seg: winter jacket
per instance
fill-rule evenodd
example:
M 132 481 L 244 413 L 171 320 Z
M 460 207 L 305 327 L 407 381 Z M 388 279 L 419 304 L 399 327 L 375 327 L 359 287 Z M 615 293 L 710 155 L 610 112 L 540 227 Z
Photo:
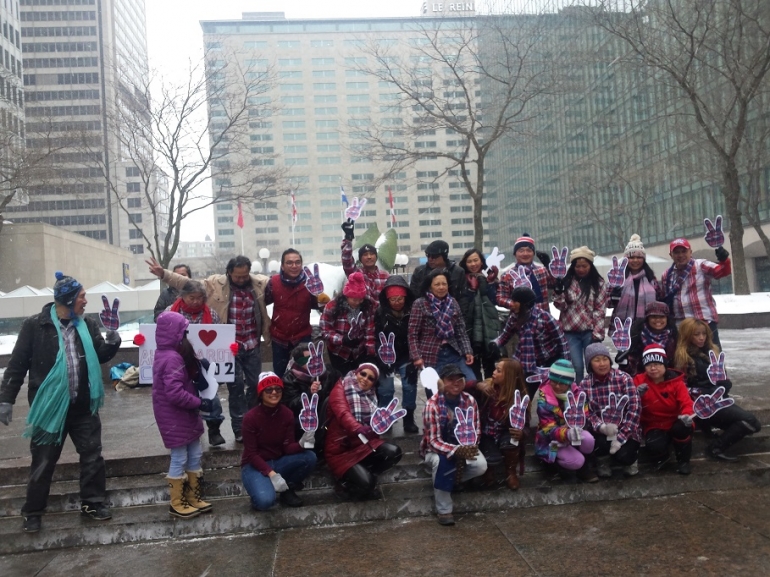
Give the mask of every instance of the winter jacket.
M 645 343 L 642 335 L 642 331 L 646 323 L 646 319 L 638 319 L 631 327 L 630 333 L 631 339 L 631 345 L 627 357 L 627 364 L 622 367 L 624 371 L 633 376 L 644 372 L 644 368 L 642 363 L 643 351 L 646 345 L 651 343 Z M 669 318 L 666 329 L 664 329 L 668 334 L 664 347 L 668 359 L 673 360 L 675 355 L 678 332 L 674 323 L 673 319 Z
M 711 363 L 708 353 L 708 348 L 699 349 L 695 352 L 688 348 L 689 357 L 690 361 L 686 367 L 674 367 L 684 372 L 686 381 L 686 385 L 689 390 L 690 397 L 694 400 L 699 396 L 705 394 L 713 394 L 719 385 L 725 387 L 725 397 L 729 393 L 732 387 L 732 382 L 729 378 L 713 384 L 708 377 L 708 368 Z
M 464 317 L 469 339 L 475 352 L 485 352 L 487 344 L 498 336 L 502 325 L 495 305 L 496 297 L 497 283 L 488 283 L 484 275 L 477 275 L 478 281 L 478 288 L 474 291 L 468 284 L 465 293 L 465 298 L 468 304 Z
M 241 466 L 250 465 L 267 477 L 272 470 L 267 461 L 277 459 L 283 456 L 301 453 L 304 449 L 296 441 L 293 428 L 293 417 L 290 410 L 281 404 L 274 408 L 268 408 L 262 403 L 247 412 L 244 417 L 242 430 L 244 447 L 241 459 Z
M 203 424 L 199 412 L 201 403 L 195 384 L 188 373 L 181 355 L 177 350 L 182 341 L 189 322 L 177 313 L 165 312 L 158 316 L 156 331 L 156 350 L 153 361 L 153 379 L 152 396 L 155 419 L 165 447 L 170 449 L 184 446 L 199 438 L 203 433 Z
M 445 269 L 449 272 L 450 282 L 449 290 L 451 295 L 457 300 L 463 313 L 467 310 L 469 303 L 466 297 L 466 292 L 467 282 L 464 270 L 453 261 L 448 261 L 448 265 Z M 423 282 L 432 269 L 428 268 L 427 263 L 416 268 L 411 276 L 410 287 L 415 296 L 419 298 L 424 296 L 421 291 Z
M 228 277 L 224 274 L 214 274 L 201 281 L 207 293 L 207 303 L 219 316 L 221 323 L 225 324 L 229 323 L 229 314 L 231 290 Z M 256 304 L 259 308 L 255 313 L 259 326 L 261 322 L 261 334 L 266 345 L 271 344 L 270 325 L 270 319 L 267 313 L 264 295 L 268 276 L 251 274 L 252 290 Z M 164 269 L 163 281 L 170 286 L 181 290 L 190 279 L 186 277 Z
M 352 360 L 375 355 L 374 310 L 374 306 L 368 299 L 362 303 L 358 310 L 361 315 L 361 325 L 354 341 L 345 343 L 346 338 L 350 338 L 351 323 L 347 315 L 347 308 L 346 297 L 339 295 L 326 305 L 320 319 L 319 327 L 322 336 L 325 341 L 328 352 L 346 360 Z
M 601 412 L 609 403 L 609 393 L 614 393 L 617 399 L 627 394 L 629 398 L 618 432 L 617 440 L 622 444 L 631 439 L 641 442 L 641 436 L 639 423 L 641 412 L 641 403 L 635 386 L 631 377 L 626 373 L 616 369 L 611 369 L 609 374 L 603 379 L 594 376 L 593 372 L 589 370 L 587 376 L 580 382 L 580 389 L 586 392 L 588 400 L 590 425 L 595 432 L 599 432 L 599 426 L 603 424 Z
M 291 360 L 288 365 L 286 373 L 282 377 L 284 388 L 281 402 L 287 406 L 293 413 L 295 421 L 295 434 L 299 439 L 303 432 L 299 424 L 299 413 L 303 408 L 301 396 L 304 392 L 309 398 L 313 396 L 310 391 L 311 384 L 314 380 L 304 367 L 300 367 Z M 340 378 L 340 373 L 328 366 L 326 370 L 318 379 L 322 386 L 318 393 L 319 399 L 318 403 L 319 419 L 321 419 L 320 409 L 324 401 L 329 395 L 334 386 Z
M 436 336 L 436 322 L 431 310 L 431 306 L 427 298 L 419 298 L 413 303 L 409 325 L 409 344 L 410 356 L 411 360 L 422 359 L 425 367 L 436 367 L 439 352 L 443 341 Z M 452 296 L 447 296 L 448 299 L 452 299 L 452 323 L 454 327 L 454 336 L 446 341 L 459 355 L 467 355 L 473 353 L 468 337 L 462 313 L 458 304 Z
M 549 380 L 539 387 L 537 405 L 537 412 L 539 421 L 535 439 L 536 455 L 550 464 L 555 461 L 556 452 L 549 450 L 551 442 L 566 444 L 570 443 L 567 436 L 567 425 L 564 415 L 565 402 L 558 399 L 553 390 Z M 574 382 L 570 387 L 576 399 L 581 390 Z M 583 407 L 587 423 L 589 413 L 588 402 Z
M 634 379 L 634 383 L 637 388 L 643 384 L 648 384 L 648 390 L 640 396 L 642 408 L 640 423 L 644 434 L 653 429 L 669 430 L 677 421 L 679 415 L 694 415 L 693 403 L 684 381 L 684 376 L 682 372 L 668 368 L 665 374 L 663 382 L 655 384 L 644 372 L 638 374 Z
M 603 341 L 605 336 L 605 318 L 608 295 L 603 278 L 599 280 L 598 292 L 591 289 L 587 300 L 583 295 L 578 278 L 573 278 L 569 286 L 565 287 L 565 291 L 555 295 L 554 306 L 561 311 L 559 322 L 564 332 L 574 332 L 591 331 L 593 339 L 598 342 Z
M 369 423 L 360 423 L 354 418 L 349 406 L 342 381 L 340 381 L 333 387 L 330 395 L 327 416 L 329 422 L 325 440 L 325 455 L 328 467 L 337 479 L 341 478 L 348 470 L 374 452 L 384 442 L 378 438 L 370 439 L 368 443 L 362 443 L 356 431 L 362 424 L 368 427 Z
M 386 282 L 379 296 L 380 305 L 377 309 L 375 315 L 375 344 L 379 349 L 379 332 L 385 333 L 386 338 L 392 332 L 395 336 L 394 347 L 396 354 L 396 360 L 392 367 L 383 369 L 387 372 L 392 372 L 394 368 L 409 362 L 410 358 L 408 340 L 408 331 L 411 309 L 416 297 L 402 276 L 393 274 Z M 402 317 L 396 317 L 385 295 L 385 289 L 391 286 L 400 286 L 407 290 Z
M 27 318 L 22 325 L 8 365 L 5 370 L 0 388 L 0 403 L 14 403 L 26 376 L 28 375 L 28 400 L 31 405 L 40 386 L 54 366 L 59 349 L 58 334 L 52 321 L 50 309 L 55 304 L 49 303 L 43 307 L 42 312 Z M 81 322 L 86 322 L 98 360 L 102 364 L 112 359 L 120 348 L 120 342 L 111 346 L 105 342 L 95 321 L 87 317 L 81 317 Z M 88 381 L 88 370 L 86 362 L 80 362 L 79 371 L 78 393 L 74 405 L 69 409 L 84 413 L 90 412 L 90 395 Z M 78 354 L 81 359 L 85 361 L 85 354 L 80 337 L 76 335 Z
M 156 321 L 158 316 L 176 301 L 178 297 L 178 290 L 172 287 L 168 287 L 162 291 L 154 307 L 154 321 Z

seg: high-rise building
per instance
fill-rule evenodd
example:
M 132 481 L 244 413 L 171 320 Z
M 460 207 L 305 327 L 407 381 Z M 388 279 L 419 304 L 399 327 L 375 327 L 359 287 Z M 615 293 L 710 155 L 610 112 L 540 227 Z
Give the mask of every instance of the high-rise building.
M 277 190 L 274 197 L 242 203 L 244 228 L 239 230 L 237 202 L 215 205 L 215 239 L 217 251 L 232 254 L 242 251 L 254 257 L 260 248 L 268 248 L 275 255 L 292 244 L 309 260 L 339 263 L 342 214 L 341 191 L 351 201 L 356 197 L 368 200 L 356 227 L 359 231 L 376 222 L 381 232 L 393 225 L 398 234 L 398 251 L 418 260 L 429 243 L 442 237 L 449 244 L 451 257 L 460 257 L 473 243 L 472 203 L 461 181 L 461 175 L 438 155 L 419 160 L 381 181 L 389 164 L 366 153 L 366 134 L 371 127 L 393 126 L 388 136 L 395 142 L 411 136 L 403 128 L 414 123 L 412 109 L 395 105 L 401 98 L 397 87 L 366 72 L 378 67 L 370 51 L 373 44 L 390 47 L 391 57 L 425 70 L 426 77 L 434 73 L 434 87 L 440 97 L 450 86 L 439 79 L 447 72 L 417 51 L 428 39 L 424 31 L 432 29 L 438 38 L 458 36 L 456 32 L 473 21 L 472 8 L 433 19 L 431 13 L 414 18 L 287 20 L 282 13 L 243 14 L 243 20 L 202 22 L 208 62 L 236 60 L 242 69 L 257 65 L 275 72 L 276 81 L 262 99 L 263 111 L 255 110 L 250 127 L 252 163 L 283 164 L 287 170 L 285 190 Z M 420 148 L 430 151 L 459 146 L 449 129 L 427 128 L 415 136 Z M 297 220 L 292 240 L 292 190 L 296 201 Z M 212 104 L 210 127 L 214 131 L 220 115 Z M 391 219 L 388 189 L 392 192 L 395 222 Z M 225 176 L 214 167 L 214 183 Z M 430 91 L 432 85 L 422 85 L 416 89 Z
M 162 208 L 165 197 L 163 178 L 158 176 L 154 198 L 149 201 L 144 194 L 137 168 L 115 138 L 113 119 L 135 108 L 136 86 L 143 86 L 148 76 L 144 0 L 19 0 L 21 46 L 23 57 L 27 147 L 53 146 L 55 150 L 51 156 L 52 178 L 28 189 L 30 204 L 13 208 L 13 222 L 45 222 L 140 253 L 144 251 L 141 232 L 133 225 L 151 222 L 149 204 Z
M 16 153 L 23 145 L 24 125 L 21 44 L 21 37 L 19 23 L 19 0 L 11 0 L 0 5 L 0 20 L 2 27 L 0 38 L 0 140 L 2 144 L 0 152 L 0 202 L 12 194 L 15 187 L 14 178 L 18 158 Z

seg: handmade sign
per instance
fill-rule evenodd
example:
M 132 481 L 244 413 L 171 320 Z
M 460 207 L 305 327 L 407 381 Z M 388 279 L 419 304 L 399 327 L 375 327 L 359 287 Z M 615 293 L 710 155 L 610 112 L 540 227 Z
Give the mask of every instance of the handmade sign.
M 585 425 L 586 419 L 585 410 L 586 394 L 584 391 L 580 391 L 576 400 L 573 392 L 571 390 L 567 392 L 567 401 L 564 413 L 565 422 L 570 429 L 568 435 L 572 445 L 577 446 L 582 444 L 581 431 Z
M 498 247 L 494 247 L 490 255 L 486 257 L 485 262 L 486 260 L 487 270 L 491 269 L 493 267 L 501 268 L 500 266 L 505 257 L 505 254 L 499 253 Z
M 530 398 L 528 394 L 522 398 L 519 390 L 517 389 L 514 393 L 514 399 L 509 411 L 510 426 L 514 429 L 523 430 L 525 426 L 527 410 L 529 405 Z M 518 440 L 511 438 L 510 441 L 511 445 L 518 446 L 519 442 Z
M 725 388 L 721 385 L 711 395 L 701 395 L 694 401 L 693 406 L 695 414 L 702 419 L 709 419 L 722 409 L 733 405 L 735 401 L 732 397 L 724 399 Z
M 119 306 L 120 302 L 119 298 L 114 298 L 112 308 L 110 308 L 108 299 L 106 295 L 102 295 L 103 309 L 99 314 L 100 319 L 104 327 L 109 330 L 118 330 L 120 325 L 119 312 Z
M 724 352 L 720 352 L 718 358 L 712 349 L 709 353 L 710 364 L 707 370 L 707 375 L 711 383 L 715 385 L 718 385 L 720 381 L 726 380 L 726 374 L 724 366 L 725 364 L 725 356 Z
M 548 267 L 553 277 L 562 279 L 565 277 L 567 270 L 566 260 L 568 252 L 568 247 L 563 247 L 560 254 L 556 246 L 552 246 L 552 259 Z
M 325 371 L 325 366 L 323 358 L 324 348 L 324 341 L 319 341 L 316 345 L 312 342 L 308 343 L 308 347 L 310 355 L 307 366 L 308 368 L 308 373 L 313 377 L 320 377 Z
M 608 285 L 612 288 L 618 288 L 622 287 L 625 281 L 625 273 L 628 262 L 628 257 L 623 257 L 620 263 L 615 255 L 612 260 L 612 266 L 607 275 Z
M 510 273 L 514 288 L 524 287 L 532 289 L 532 285 L 526 270 L 524 266 L 519 266 L 518 270 L 510 269 Z
M 198 358 L 206 358 L 213 368 L 213 376 L 218 383 L 235 382 L 235 360 L 231 346 L 235 341 L 235 325 L 229 324 L 191 324 L 188 328 L 187 338 L 191 342 Z M 140 324 L 138 333 L 143 337 L 134 339 L 139 344 L 139 383 L 144 384 L 152 384 L 152 365 L 156 348 L 155 337 L 156 324 Z
M 302 408 L 299 414 L 299 420 L 301 428 L 306 432 L 313 432 L 317 430 L 318 426 L 318 420 L 317 409 L 319 398 L 317 393 L 314 393 L 309 400 L 307 394 L 303 392 L 301 395 Z
M 454 430 L 455 435 L 459 444 L 465 446 L 476 445 L 478 441 L 475 425 L 475 410 L 473 406 L 469 406 L 464 412 L 460 407 L 455 407 L 455 415 L 457 419 L 457 423 Z
M 431 391 L 434 395 L 438 393 L 438 384 L 439 376 L 435 369 L 428 367 L 423 370 L 420 374 L 420 379 L 422 383 L 423 387 Z
M 616 394 L 611 392 L 608 399 L 608 405 L 601 410 L 601 416 L 603 424 L 614 425 L 615 429 L 619 428 L 622 423 L 625 409 L 630 399 L 626 393 L 618 398 Z M 607 435 L 607 439 L 611 442 L 616 439 L 616 434 L 614 435 Z
M 306 277 L 305 285 L 307 289 L 312 295 L 317 296 L 321 295 L 324 291 L 324 285 L 319 273 L 319 266 L 316 262 L 312 273 L 308 267 L 304 267 L 304 270 Z
M 393 398 L 390 402 L 387 407 L 378 407 L 373 413 L 370 422 L 370 426 L 375 433 L 381 435 L 387 432 L 397 420 L 402 419 L 406 414 L 406 410 L 402 408 L 398 410 L 399 398 Z
M 345 213 L 345 218 L 355 221 L 360 217 L 361 213 L 367 202 L 366 198 L 362 198 L 359 203 L 358 197 L 354 197 L 350 205 L 346 208 Z
M 619 317 L 614 317 L 614 324 L 615 330 L 612 335 L 611 338 L 613 344 L 618 351 L 625 351 L 629 349 L 631 344 L 631 340 L 630 331 L 632 323 L 632 319 L 628 317 L 622 322 Z
M 706 231 L 704 238 L 708 245 L 713 248 L 717 248 L 724 245 L 724 235 L 722 229 L 723 216 L 718 214 L 713 224 L 710 219 L 706 218 L 704 220 L 704 224 Z
M 379 335 L 380 345 L 378 348 L 378 354 L 382 362 L 389 366 L 396 362 L 396 355 L 394 347 L 395 339 L 395 334 L 391 332 L 386 338 L 385 332 L 380 332 Z

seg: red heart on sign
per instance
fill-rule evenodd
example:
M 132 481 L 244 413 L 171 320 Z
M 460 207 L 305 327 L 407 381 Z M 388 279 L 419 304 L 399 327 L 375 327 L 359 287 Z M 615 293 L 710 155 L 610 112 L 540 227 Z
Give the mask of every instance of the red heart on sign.
M 214 342 L 217 337 L 217 332 L 214 330 L 200 330 L 198 334 L 200 339 L 204 345 L 209 346 L 213 342 Z

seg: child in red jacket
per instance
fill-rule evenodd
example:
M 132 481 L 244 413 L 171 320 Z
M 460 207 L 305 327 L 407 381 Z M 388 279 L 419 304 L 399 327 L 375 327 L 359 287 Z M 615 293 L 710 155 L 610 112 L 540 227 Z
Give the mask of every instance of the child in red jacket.
M 684 475 L 691 474 L 690 462 L 692 450 L 693 417 L 694 413 L 693 404 L 684 381 L 684 374 L 679 371 L 667 368 L 666 350 L 659 345 L 651 344 L 644 348 L 642 359 L 644 373 L 637 374 L 633 381 L 641 398 L 642 410 L 640 422 L 645 440 L 646 447 L 656 462 L 656 469 L 660 471 L 670 458 L 669 447 L 673 444 L 677 462 L 677 472 Z

